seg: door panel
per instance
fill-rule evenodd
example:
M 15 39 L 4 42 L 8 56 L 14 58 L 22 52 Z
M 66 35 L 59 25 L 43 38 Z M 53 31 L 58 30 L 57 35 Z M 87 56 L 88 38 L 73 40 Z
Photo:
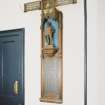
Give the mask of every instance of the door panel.
M 15 37 L 11 37 L 10 39 L 5 38 L 5 41 L 2 42 L 2 48 L 3 46 L 2 50 L 3 62 L 3 75 L 4 73 L 3 78 L 4 81 L 3 88 L 4 86 L 3 90 L 4 94 L 8 96 L 14 96 L 13 91 L 13 89 L 14 81 L 19 79 L 19 68 L 20 70 L 19 65 L 19 52 L 17 46 L 18 42 L 18 38 L 16 35 Z M 11 39 L 14 41 L 13 43 L 11 40 Z
M 18 29 L 20 30 L 6 31 L 2 33 L 1 31 L 0 36 L 0 105 L 2 104 L 3 105 L 24 105 L 24 75 L 23 75 L 24 73 L 23 68 L 24 70 L 23 66 L 24 62 L 23 58 L 24 56 L 23 57 L 24 49 L 23 51 L 24 47 L 24 43 L 23 38 L 24 40 L 23 34 L 24 36 L 24 30 L 22 29 Z
M 0 46 L 0 96 L 2 93 L 2 86 L 3 88 L 2 79 L 3 79 L 2 76 L 2 48 Z

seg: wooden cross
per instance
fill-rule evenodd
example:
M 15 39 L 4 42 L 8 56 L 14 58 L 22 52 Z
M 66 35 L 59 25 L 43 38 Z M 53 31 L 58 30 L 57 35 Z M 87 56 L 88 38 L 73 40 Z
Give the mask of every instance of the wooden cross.
M 55 8 L 58 6 L 61 6 L 69 4 L 73 4 L 77 2 L 77 0 L 41 0 L 43 1 L 38 1 L 27 3 L 24 4 L 24 12 L 26 12 L 36 10 L 41 10 L 42 14 L 41 15 L 41 51 L 41 96 L 40 101 L 43 102 L 61 103 L 63 102 L 63 80 L 63 44 L 62 46 L 63 40 L 63 31 L 62 12 L 61 12 Z
M 36 10 L 41 10 L 45 9 L 45 5 L 44 7 L 45 3 L 49 3 L 47 2 L 51 3 L 50 2 L 54 4 L 55 5 L 51 5 L 55 7 L 59 6 L 63 6 L 64 5 L 77 3 L 77 0 L 43 0 L 41 1 L 37 1 L 26 3 L 24 5 L 24 12 L 26 12 Z

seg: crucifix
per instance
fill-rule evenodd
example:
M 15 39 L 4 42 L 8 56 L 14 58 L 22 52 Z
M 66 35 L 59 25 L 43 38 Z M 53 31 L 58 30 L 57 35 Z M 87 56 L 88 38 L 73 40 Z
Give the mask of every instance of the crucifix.
M 24 12 L 26 12 L 36 10 L 41 10 L 41 96 L 40 101 L 43 102 L 61 103 L 63 102 L 63 24 L 62 19 L 63 21 L 63 15 L 61 11 L 57 10 L 56 6 L 62 6 L 64 5 L 77 3 L 77 0 L 43 0 L 41 1 L 36 1 L 24 4 Z

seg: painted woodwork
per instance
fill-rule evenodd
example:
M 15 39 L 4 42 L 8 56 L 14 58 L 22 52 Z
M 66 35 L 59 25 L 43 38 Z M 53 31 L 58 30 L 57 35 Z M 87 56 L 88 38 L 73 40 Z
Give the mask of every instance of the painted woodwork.
M 41 10 L 41 96 L 40 101 L 43 102 L 61 103 L 63 102 L 63 24 L 62 19 L 63 21 L 63 16 L 62 12 L 55 7 L 69 4 L 73 4 L 77 2 L 77 0 L 43 0 L 41 1 L 37 1 L 29 3 L 25 3 L 24 7 L 24 11 L 26 12 L 36 10 Z

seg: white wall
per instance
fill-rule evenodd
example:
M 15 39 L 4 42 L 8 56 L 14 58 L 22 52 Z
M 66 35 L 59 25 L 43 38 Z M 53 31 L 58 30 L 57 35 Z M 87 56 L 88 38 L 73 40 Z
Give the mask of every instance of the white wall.
M 0 0 L 0 31 L 4 30 L 20 28 L 25 28 L 25 94 L 25 105 L 53 105 L 55 104 L 46 103 L 42 103 L 39 101 L 40 95 L 40 73 L 41 69 L 40 64 L 40 46 L 41 40 L 40 35 L 40 11 L 38 11 L 26 13 L 23 12 L 23 3 L 31 0 Z M 59 7 L 59 9 L 63 11 L 64 19 L 64 36 L 63 34 L 64 40 L 64 44 L 63 42 L 64 50 L 64 101 L 63 105 L 83 105 L 84 97 L 84 48 L 84 17 L 83 4 L 83 0 L 78 0 L 78 4 L 65 6 L 63 7 Z
M 105 0 L 87 0 L 88 20 L 88 105 L 105 105 Z

